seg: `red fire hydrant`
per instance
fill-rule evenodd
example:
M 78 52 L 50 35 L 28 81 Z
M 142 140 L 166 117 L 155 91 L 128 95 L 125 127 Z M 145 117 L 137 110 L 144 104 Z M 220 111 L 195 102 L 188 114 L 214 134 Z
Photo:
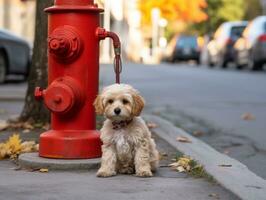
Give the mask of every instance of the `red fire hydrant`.
M 99 27 L 100 14 L 103 10 L 99 8 L 92 0 L 55 0 L 55 5 L 44 10 L 49 13 L 48 20 L 48 89 L 42 89 L 37 87 L 35 91 L 35 96 L 37 100 L 43 100 L 45 105 L 51 112 L 51 130 L 41 134 L 40 139 L 39 155 L 42 157 L 53 158 L 75 159 L 82 158 L 95 158 L 101 156 L 101 142 L 99 137 L 99 133 L 96 129 L 95 110 L 94 112 L 93 102 L 98 92 L 99 78 L 99 41 L 108 37 L 112 38 L 115 51 L 115 61 L 116 82 L 119 83 L 119 74 L 121 70 L 120 47 L 120 41 L 116 34 Z

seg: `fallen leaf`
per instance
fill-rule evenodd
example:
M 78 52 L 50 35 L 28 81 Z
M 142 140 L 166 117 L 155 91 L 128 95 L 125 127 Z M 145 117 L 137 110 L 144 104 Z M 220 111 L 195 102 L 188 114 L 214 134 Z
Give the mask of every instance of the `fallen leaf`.
M 166 158 L 167 156 L 168 158 L 168 154 L 164 152 L 159 152 L 159 159 L 162 160 Z
M 179 166 L 176 168 L 178 172 L 182 172 L 181 173 L 186 171 L 183 166 Z
M 8 123 L 4 120 L 0 120 L 0 131 L 4 130 L 8 128 Z
M 221 167 L 232 167 L 232 165 L 230 164 L 221 164 L 217 166 Z
M 255 116 L 253 114 L 249 113 L 245 113 L 241 115 L 241 119 L 246 120 L 255 120 Z
M 31 131 L 29 129 L 25 129 L 21 132 L 24 133 L 29 133 Z
M 6 142 L 2 143 L 0 143 L 0 160 L 2 159 L 9 158 L 13 160 L 16 160 L 21 153 L 34 152 L 38 151 L 39 149 L 39 145 L 34 142 L 36 141 L 28 141 L 22 142 L 20 138 L 19 134 L 13 134 L 13 135 L 9 137 L 9 138 Z
M 203 133 L 205 132 L 199 131 L 201 130 L 196 130 L 195 132 L 194 130 L 192 134 L 197 137 L 199 137 L 205 134 Z
M 43 123 L 35 123 L 33 126 L 33 128 L 42 128 L 44 126 Z
M 191 143 L 191 142 L 187 137 L 183 136 L 178 136 L 176 139 L 177 141 L 185 143 Z
M 220 199 L 219 195 L 215 193 L 211 193 L 210 195 L 209 193 L 209 197 L 213 197 L 217 199 Z
M 27 122 L 24 122 L 26 123 L 22 123 L 24 124 L 22 125 L 24 129 L 30 129 L 30 130 L 34 129 L 34 126 L 31 124 Z
M 18 171 L 22 169 L 21 166 L 17 166 L 10 169 L 17 171 Z
M 224 154 L 229 154 L 230 152 L 230 151 L 226 149 L 226 150 L 223 151 Z
M 49 169 L 45 168 L 41 168 L 40 170 L 39 168 L 39 172 L 45 173 L 49 172 Z
M 39 144 L 36 144 L 34 148 L 34 149 L 37 153 L 39 150 Z
M 28 122 L 21 122 L 13 121 L 15 122 L 10 122 L 9 125 L 10 128 L 19 129 L 30 129 L 31 130 L 35 128 Z
M 189 172 L 191 169 L 191 165 L 190 167 L 191 161 L 192 160 L 188 157 L 180 157 L 177 161 L 168 165 L 170 167 L 171 167 L 172 170 L 175 170 L 179 172 Z
M 21 146 L 21 152 L 23 153 L 27 153 L 35 151 L 35 144 L 36 146 L 35 141 L 26 141 L 22 143 Z
M 147 125 L 149 129 L 156 128 L 159 126 L 155 123 L 151 122 L 147 122 Z
M 29 172 L 33 172 L 40 171 L 40 168 L 25 168 L 25 170 Z
M 160 152 L 160 155 L 163 156 L 167 156 L 169 155 L 165 152 Z
M 6 143 L 6 148 L 10 151 L 10 155 L 8 156 L 11 156 L 11 154 L 18 154 L 20 152 L 21 148 L 21 140 L 19 134 L 14 134 L 10 137 L 9 137 L 8 141 Z
M 50 129 L 50 125 L 51 124 L 47 123 L 45 125 L 44 124 L 42 128 L 45 130 L 49 130 Z

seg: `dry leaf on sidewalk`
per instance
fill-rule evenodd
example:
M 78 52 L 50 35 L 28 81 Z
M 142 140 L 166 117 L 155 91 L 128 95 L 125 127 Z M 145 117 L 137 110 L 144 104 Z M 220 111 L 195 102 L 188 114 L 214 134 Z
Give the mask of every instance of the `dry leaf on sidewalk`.
M 18 129 L 27 129 L 31 130 L 35 128 L 28 122 L 18 122 L 17 121 L 9 123 L 9 127 L 11 128 Z
M 29 133 L 31 131 L 29 129 L 25 129 L 21 132 L 24 133 Z
M 210 195 L 209 193 L 209 197 L 214 197 L 216 199 L 220 199 L 219 195 L 215 193 L 211 193 Z
M 8 128 L 8 123 L 4 120 L 0 120 L 0 131 L 4 130 Z
M 230 164 L 221 164 L 217 166 L 221 167 L 232 167 L 232 165 Z
M 195 132 L 194 130 L 192 134 L 197 137 L 203 136 L 204 134 L 205 133 L 199 130 L 196 130 Z
M 39 172 L 45 173 L 49 172 L 49 169 L 45 168 L 41 168 L 40 170 L 39 168 Z
M 253 114 L 249 113 L 245 113 L 241 115 L 241 119 L 246 120 L 255 120 L 255 116 Z
M 179 172 L 186 172 L 190 171 L 191 167 L 190 165 L 191 161 L 191 159 L 187 157 L 183 157 L 179 158 L 176 162 L 169 164 L 169 167 L 172 167 L 170 168 Z
M 191 139 L 190 141 L 187 137 L 183 136 L 178 136 L 176 139 L 177 141 L 185 143 L 191 143 Z
M 231 152 L 227 149 L 226 149 L 222 152 L 225 154 L 229 154 Z
M 6 142 L 2 143 L 0 143 L 0 160 L 6 158 L 17 159 L 18 155 L 22 153 L 30 152 L 34 152 L 38 151 L 39 147 L 40 146 L 33 141 L 28 141 L 22 142 L 20 137 L 19 134 L 13 134 L 13 135 L 9 137 L 9 138 Z
M 146 123 L 148 128 L 150 129 L 155 128 L 159 127 L 158 126 L 156 123 L 150 122 L 148 122 Z

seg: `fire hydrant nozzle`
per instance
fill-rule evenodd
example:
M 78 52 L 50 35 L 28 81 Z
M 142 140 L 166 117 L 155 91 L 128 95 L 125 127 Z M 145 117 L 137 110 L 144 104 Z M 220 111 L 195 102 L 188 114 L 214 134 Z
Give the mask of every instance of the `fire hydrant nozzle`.
M 112 39 L 113 41 L 114 52 L 115 56 L 114 61 L 114 70 L 116 74 L 116 83 L 120 83 L 120 74 L 122 70 L 121 53 L 121 43 L 119 38 L 118 35 L 113 32 L 107 31 L 103 28 L 98 28 L 96 33 L 99 39 L 102 40 L 103 40 L 108 37 Z

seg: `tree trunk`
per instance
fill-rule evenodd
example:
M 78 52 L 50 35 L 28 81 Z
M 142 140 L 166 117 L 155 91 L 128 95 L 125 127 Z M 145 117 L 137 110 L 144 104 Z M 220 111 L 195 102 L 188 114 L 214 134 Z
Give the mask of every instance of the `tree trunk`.
M 35 38 L 33 52 L 32 63 L 30 68 L 30 72 L 28 80 L 28 87 L 25 99 L 25 102 L 23 110 L 20 116 L 19 120 L 25 122 L 27 121 L 33 123 L 47 123 L 49 120 L 49 114 L 48 110 L 44 107 L 43 103 L 36 101 L 34 97 L 34 93 L 35 87 L 39 86 L 42 88 L 46 88 L 47 84 L 47 25 L 47 14 L 43 10 L 47 7 L 51 6 L 53 4 L 53 0 L 36 0 L 36 17 L 35 34 Z

